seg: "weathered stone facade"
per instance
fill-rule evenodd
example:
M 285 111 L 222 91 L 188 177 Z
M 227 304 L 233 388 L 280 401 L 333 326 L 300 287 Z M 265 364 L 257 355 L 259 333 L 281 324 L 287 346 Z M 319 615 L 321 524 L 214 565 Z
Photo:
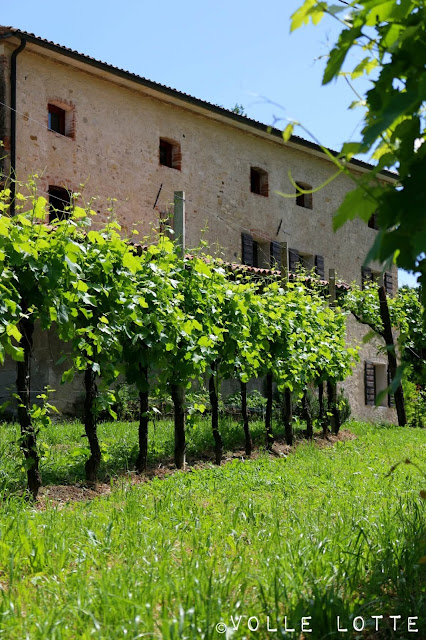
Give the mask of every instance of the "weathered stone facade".
M 347 224 L 335 234 L 332 230 L 332 217 L 343 197 L 353 184 L 347 176 L 340 176 L 313 195 L 312 209 L 297 205 L 295 198 L 285 198 L 280 193 L 295 193 L 288 174 L 296 181 L 316 187 L 326 181 L 335 171 L 335 167 L 317 146 L 295 137 L 285 144 L 279 133 L 251 120 L 116 69 L 29 35 L 2 28 L 0 44 L 0 102 L 0 134 L 6 147 L 10 149 L 10 60 L 22 37 L 26 38 L 26 47 L 17 57 L 16 92 L 17 96 L 16 173 L 18 180 L 25 181 L 29 174 L 39 174 L 40 193 L 47 195 L 52 185 L 78 191 L 84 186 L 82 199 L 96 198 L 93 206 L 100 221 L 105 218 L 109 198 L 115 198 L 115 213 L 126 233 L 136 228 L 142 236 L 158 225 L 158 217 L 172 211 L 173 191 L 184 191 L 186 196 L 186 241 L 189 248 L 197 245 L 202 238 L 228 261 L 241 261 L 242 232 L 250 234 L 258 244 L 258 266 L 269 266 L 269 242 L 286 242 L 309 262 L 317 256 L 323 257 L 326 277 L 330 268 L 335 268 L 338 279 L 361 282 L 361 267 L 376 232 L 358 219 Z M 366 418 L 395 419 L 393 410 L 382 407 L 376 409 L 365 405 L 363 363 L 367 359 L 384 364 L 384 358 L 371 343 L 362 347 L 361 362 L 351 379 L 345 383 L 355 415 Z M 62 135 L 48 129 L 48 104 L 58 105 L 68 115 L 67 135 Z M 252 192 L 251 167 L 267 172 L 267 196 Z M 160 137 L 174 147 L 177 169 L 160 163 Z M 365 330 L 351 321 L 349 325 L 349 341 L 360 341 Z M 39 352 L 45 362 L 54 362 L 57 352 L 55 345 Z M 71 391 L 62 390 L 56 403 L 63 408 L 69 403 Z M 353 173 L 365 171 L 367 167 L 361 162 L 353 162 Z M 48 382 L 57 388 L 53 367 Z M 152 208 L 162 184 L 157 206 Z M 50 343 L 55 338 L 42 338 Z M 396 286 L 396 270 L 392 278 Z

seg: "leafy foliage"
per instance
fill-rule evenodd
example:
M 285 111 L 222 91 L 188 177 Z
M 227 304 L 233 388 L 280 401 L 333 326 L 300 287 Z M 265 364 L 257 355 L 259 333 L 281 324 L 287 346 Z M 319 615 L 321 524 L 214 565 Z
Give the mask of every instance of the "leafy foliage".
M 45 225 L 47 200 L 37 197 L 34 183 L 31 198 L 18 195 L 17 215 L 11 218 L 7 211 L 8 192 L 3 192 L 0 220 L 0 265 L 3 277 L 0 293 L 0 359 L 6 353 L 18 361 L 25 359 L 21 377 L 26 386 L 25 397 L 20 396 L 24 432 L 31 435 L 31 446 L 36 460 L 36 432 L 31 426 L 30 380 L 31 340 L 22 336 L 22 327 L 26 326 L 31 338 L 36 320 L 42 330 L 55 330 L 63 345 L 62 361 L 70 364 L 63 377 L 65 384 L 78 372 L 83 372 L 86 391 L 85 410 L 85 427 L 91 453 L 86 468 L 88 479 L 94 480 L 103 454 L 97 436 L 97 420 L 101 412 L 108 410 L 114 419 L 112 384 L 123 371 L 128 383 L 137 385 L 140 402 L 140 436 L 145 438 L 145 462 L 150 383 L 157 391 L 174 393 L 176 387 L 188 389 L 195 378 L 201 386 L 205 375 L 214 376 L 217 388 L 222 378 L 237 378 L 242 384 L 253 378 L 273 374 L 280 385 L 301 394 L 308 384 L 321 380 L 341 381 L 349 374 L 357 352 L 345 346 L 345 316 L 340 309 L 330 309 L 323 294 L 308 281 L 260 283 L 243 277 L 230 278 L 221 263 L 200 252 L 184 257 L 170 240 L 161 235 L 142 249 L 122 237 L 120 226 L 113 220 L 97 230 L 92 228 L 92 212 L 72 205 L 66 218 Z M 181 456 L 184 445 L 184 419 L 181 425 Z M 185 409 L 181 397 L 179 404 L 182 413 Z M 104 392 L 98 394 L 97 381 Z
M 426 63 L 426 40 L 425 35 L 426 9 L 424 0 L 402 0 L 398 2 L 379 0 L 358 0 L 334 5 L 318 0 L 307 0 L 292 16 L 292 30 L 311 21 L 317 25 L 326 13 L 341 22 L 342 29 L 336 44 L 330 53 L 323 77 L 323 85 L 343 74 L 349 82 L 374 71 L 372 86 L 363 99 L 354 103 L 352 107 L 360 105 L 365 111 L 361 140 L 344 144 L 337 159 L 328 153 L 331 160 L 355 182 L 356 188 L 347 194 L 335 217 L 335 229 L 356 215 L 366 221 L 376 211 L 379 228 L 368 258 L 381 261 L 394 260 L 399 267 L 421 274 L 419 279 L 423 286 L 423 305 L 426 298 L 426 218 L 424 214 L 426 159 L 425 125 L 426 84 L 424 71 Z M 370 154 L 375 166 L 361 176 L 352 174 L 347 162 L 358 153 Z M 362 51 L 363 59 L 350 71 L 343 70 L 350 51 Z M 382 169 L 397 170 L 393 179 L 383 179 Z

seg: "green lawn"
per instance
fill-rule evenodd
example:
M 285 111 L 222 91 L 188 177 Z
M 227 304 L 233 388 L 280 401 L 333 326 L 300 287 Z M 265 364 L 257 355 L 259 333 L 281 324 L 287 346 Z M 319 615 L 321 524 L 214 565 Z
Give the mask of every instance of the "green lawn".
M 302 616 L 311 616 L 307 638 L 426 638 L 424 595 L 425 565 L 419 562 L 425 554 L 424 503 L 418 493 L 426 487 L 426 479 L 414 465 L 400 464 L 389 477 L 390 466 L 407 458 L 425 469 L 426 431 L 350 423 L 358 438 L 321 449 L 306 442 L 285 459 L 270 459 L 265 455 L 253 461 L 235 461 L 221 467 L 189 472 L 133 486 L 125 477 L 117 481 L 110 496 L 39 510 L 17 498 L 3 499 L 1 517 L 0 540 L 0 638 L 21 640 L 175 638 L 300 638 Z M 42 467 L 45 482 L 70 482 L 81 475 L 81 424 L 61 425 L 42 435 L 46 453 Z M 135 425 L 120 424 L 103 426 L 100 437 L 107 443 L 103 473 L 110 475 L 132 462 L 136 440 Z M 13 449 L 9 445 L 13 428 L 1 427 L 2 477 L 9 489 L 20 481 Z M 171 453 L 170 424 L 157 426 L 155 448 L 150 451 L 151 461 Z M 190 432 L 190 449 L 199 450 L 208 434 L 199 425 Z M 367 633 L 336 633 L 337 615 L 343 628 L 351 629 L 354 616 L 359 627 L 365 622 Z M 407 617 L 417 616 L 417 634 L 407 632 Z M 375 634 L 373 615 L 384 615 Z M 225 635 L 215 630 L 219 622 L 229 627 Z M 389 615 L 399 615 L 396 633 Z M 284 632 L 284 615 L 290 628 L 296 632 Z M 259 623 L 259 631 L 248 631 L 248 618 L 253 629 Z M 112 461 L 119 454 L 120 464 Z M 69 453 L 75 453 L 70 465 Z
M 38 439 L 41 456 L 41 471 L 44 484 L 71 484 L 84 481 L 84 463 L 88 456 L 87 441 L 83 436 L 84 428 L 80 422 L 55 422 L 48 429 L 41 428 Z M 137 456 L 138 438 L 138 425 L 134 422 L 115 421 L 99 423 L 98 430 L 103 457 L 99 477 L 103 481 L 108 481 L 134 469 Z M 25 486 L 25 473 L 19 462 L 21 458 L 18 444 L 19 424 L 0 425 L 0 489 L 16 490 Z M 150 466 L 173 461 L 173 439 L 174 427 L 172 419 L 151 422 L 149 428 L 149 443 L 148 462 Z M 186 430 L 188 459 L 214 458 L 213 448 L 214 443 L 209 419 L 198 415 L 188 422 Z M 225 416 L 221 418 L 221 431 L 223 436 L 225 452 L 244 447 L 244 439 L 242 426 L 240 422 Z M 254 444 L 263 445 L 265 440 L 263 420 L 249 422 Z M 276 423 L 274 426 L 277 437 L 283 436 L 285 430 Z

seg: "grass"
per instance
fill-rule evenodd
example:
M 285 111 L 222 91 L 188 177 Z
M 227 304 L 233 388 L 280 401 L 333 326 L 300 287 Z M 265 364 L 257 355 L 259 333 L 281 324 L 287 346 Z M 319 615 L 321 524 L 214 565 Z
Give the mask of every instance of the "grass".
M 16 497 L 3 500 L 0 533 L 0 638 L 33 640 L 151 638 L 300 638 L 302 616 L 311 616 L 309 638 L 426 638 L 426 630 L 423 618 L 425 565 L 420 563 L 425 544 L 424 504 L 418 495 L 426 481 L 414 464 L 401 464 L 388 476 L 391 465 L 407 458 L 424 468 L 426 439 L 424 430 L 351 423 L 357 438 L 322 450 L 307 442 L 285 459 L 271 459 L 265 455 L 253 461 L 235 461 L 222 467 L 175 474 L 165 479 L 137 485 L 119 479 L 110 495 L 91 501 L 38 510 Z M 81 425 L 73 424 L 42 435 L 52 452 L 43 463 L 46 478 L 62 477 L 58 466 L 65 447 L 72 448 L 81 434 Z M 103 426 L 102 438 L 111 437 L 110 454 L 121 451 L 122 461 L 131 461 L 136 436 L 124 426 Z M 152 458 L 170 450 L 170 425 L 164 424 L 156 431 L 156 449 L 150 452 Z M 336 616 L 349 631 L 355 616 L 362 616 L 366 626 L 364 633 L 336 633 Z M 416 636 L 407 632 L 407 617 L 418 616 Z M 190 438 L 195 450 L 203 439 L 201 426 Z M 395 633 L 388 615 L 402 615 Z M 226 635 L 215 630 L 218 622 L 229 626 Z M 376 634 L 373 615 L 384 615 Z M 78 476 L 78 460 L 66 476 Z M 284 632 L 284 615 L 295 633 Z M 248 617 L 253 628 L 259 622 L 258 632 L 248 631 Z M 267 615 L 270 627 L 279 631 L 267 632 Z
M 73 484 L 77 482 L 84 482 L 84 463 L 89 453 L 83 427 L 79 421 L 54 423 L 48 428 L 41 428 L 38 439 L 41 456 L 41 471 L 44 484 Z M 138 451 L 138 426 L 136 422 L 113 421 L 99 424 L 98 431 L 102 452 L 102 463 L 99 475 L 99 480 L 108 481 L 127 471 L 134 469 Z M 25 474 L 21 464 L 21 457 L 18 444 L 19 424 L 2 424 L 0 428 L 0 489 L 16 490 L 25 486 Z M 151 422 L 149 429 L 149 443 L 148 462 L 150 466 L 173 459 L 173 419 Z M 214 459 L 213 448 L 214 444 L 210 421 L 202 417 L 194 417 L 187 425 L 187 458 L 210 457 Z M 225 452 L 245 447 L 241 423 L 225 416 L 221 421 Z M 255 444 L 262 445 L 265 441 L 263 420 L 250 422 L 252 437 Z M 276 436 L 283 436 L 283 429 L 277 425 Z

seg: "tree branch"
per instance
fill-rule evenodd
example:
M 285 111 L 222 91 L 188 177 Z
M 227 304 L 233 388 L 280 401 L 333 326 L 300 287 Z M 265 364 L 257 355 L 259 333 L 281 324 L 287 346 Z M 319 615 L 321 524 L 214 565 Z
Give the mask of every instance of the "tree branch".
M 384 331 L 378 329 L 378 328 L 368 321 L 360 316 L 352 310 L 351 311 L 352 315 L 354 316 L 356 320 L 360 323 L 368 326 L 383 339 L 384 339 Z

